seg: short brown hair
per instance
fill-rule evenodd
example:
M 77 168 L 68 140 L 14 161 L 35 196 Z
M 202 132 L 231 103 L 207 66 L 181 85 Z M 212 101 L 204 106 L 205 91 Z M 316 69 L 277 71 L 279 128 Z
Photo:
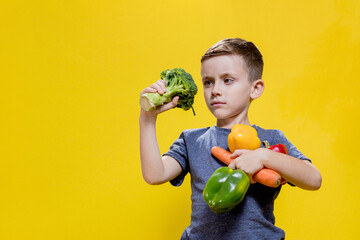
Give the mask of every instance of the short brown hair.
M 227 38 L 220 41 L 215 44 L 209 49 L 207 51 L 201 58 L 201 63 L 208 59 L 215 56 L 226 55 L 239 55 L 244 59 L 249 76 L 249 81 L 254 81 L 258 79 L 261 79 L 263 71 L 263 66 L 264 64 L 261 52 L 259 50 L 253 43 L 239 38 Z

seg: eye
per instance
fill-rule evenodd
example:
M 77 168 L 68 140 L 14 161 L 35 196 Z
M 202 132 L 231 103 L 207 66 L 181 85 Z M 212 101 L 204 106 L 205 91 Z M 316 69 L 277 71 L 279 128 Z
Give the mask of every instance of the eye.
M 208 87 L 212 85 L 214 83 L 211 81 L 207 80 L 203 82 L 203 85 L 206 87 Z
M 231 78 L 225 78 L 224 80 L 225 84 L 231 84 L 234 80 Z

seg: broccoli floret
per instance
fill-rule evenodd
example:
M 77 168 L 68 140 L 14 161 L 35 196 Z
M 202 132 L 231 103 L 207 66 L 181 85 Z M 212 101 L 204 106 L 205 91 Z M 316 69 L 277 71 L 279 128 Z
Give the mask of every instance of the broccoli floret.
M 180 68 L 173 68 L 175 69 L 162 71 L 160 75 L 161 79 L 166 82 L 166 87 L 167 91 L 161 95 L 157 93 L 146 93 L 141 96 L 140 103 L 141 107 L 146 111 L 152 110 L 161 105 L 168 102 L 172 101 L 173 97 L 179 96 L 178 104 L 176 106 L 177 108 L 181 108 L 188 111 L 191 107 L 195 116 L 195 112 L 192 106 L 194 102 L 194 97 L 197 93 L 198 89 L 191 75 Z

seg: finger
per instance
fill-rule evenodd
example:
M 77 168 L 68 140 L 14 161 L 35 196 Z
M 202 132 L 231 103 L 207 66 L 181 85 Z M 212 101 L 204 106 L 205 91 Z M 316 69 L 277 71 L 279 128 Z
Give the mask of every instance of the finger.
M 253 173 L 252 172 L 248 172 L 244 169 L 239 166 L 238 169 L 240 169 L 246 174 L 249 179 L 250 183 L 255 183 L 255 182 L 252 177 L 253 175 Z
M 173 108 L 177 105 L 179 97 L 177 96 L 173 98 L 172 101 L 163 105 L 158 107 L 157 112 L 160 113 L 168 110 Z
M 167 91 L 166 86 L 166 82 L 163 80 L 159 80 L 154 84 L 156 88 L 157 89 L 159 94 L 163 94 Z
M 175 96 L 172 100 L 172 101 L 174 105 L 174 107 L 178 104 L 179 96 Z
M 227 166 L 230 168 L 234 170 L 235 170 L 235 162 L 234 161 L 232 162 Z
M 150 86 L 151 87 L 148 87 L 142 90 L 140 94 L 141 95 L 145 94 L 146 93 L 153 93 L 158 91 L 154 88 Z
M 161 82 L 159 81 L 161 80 L 158 81 L 150 86 L 152 88 L 156 89 L 156 93 L 157 91 L 161 96 L 165 91 Z
M 158 92 L 160 94 L 164 94 L 162 93 L 166 92 L 166 84 L 164 80 L 158 80 L 158 81 L 154 83 L 144 90 L 145 93 L 145 91 L 150 92 Z
M 163 80 L 158 80 L 157 82 L 162 88 L 166 93 L 167 88 L 166 90 L 166 82 Z
M 246 152 L 247 151 L 249 150 L 241 149 L 236 149 L 232 154 L 230 157 L 233 158 L 235 158 L 240 156 Z
M 153 93 L 161 91 L 161 87 L 157 84 L 155 83 L 150 86 L 142 90 L 140 94 L 142 95 L 146 93 Z

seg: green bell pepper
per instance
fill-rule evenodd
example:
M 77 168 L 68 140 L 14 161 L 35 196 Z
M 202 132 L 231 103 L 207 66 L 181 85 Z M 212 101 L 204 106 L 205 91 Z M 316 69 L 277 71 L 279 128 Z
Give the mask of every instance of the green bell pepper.
M 213 212 L 218 214 L 227 212 L 231 210 L 237 206 L 243 199 L 250 185 L 249 177 L 240 169 L 233 170 L 228 167 L 221 167 L 215 171 L 206 184 L 203 193 L 203 197 L 205 201 Z

